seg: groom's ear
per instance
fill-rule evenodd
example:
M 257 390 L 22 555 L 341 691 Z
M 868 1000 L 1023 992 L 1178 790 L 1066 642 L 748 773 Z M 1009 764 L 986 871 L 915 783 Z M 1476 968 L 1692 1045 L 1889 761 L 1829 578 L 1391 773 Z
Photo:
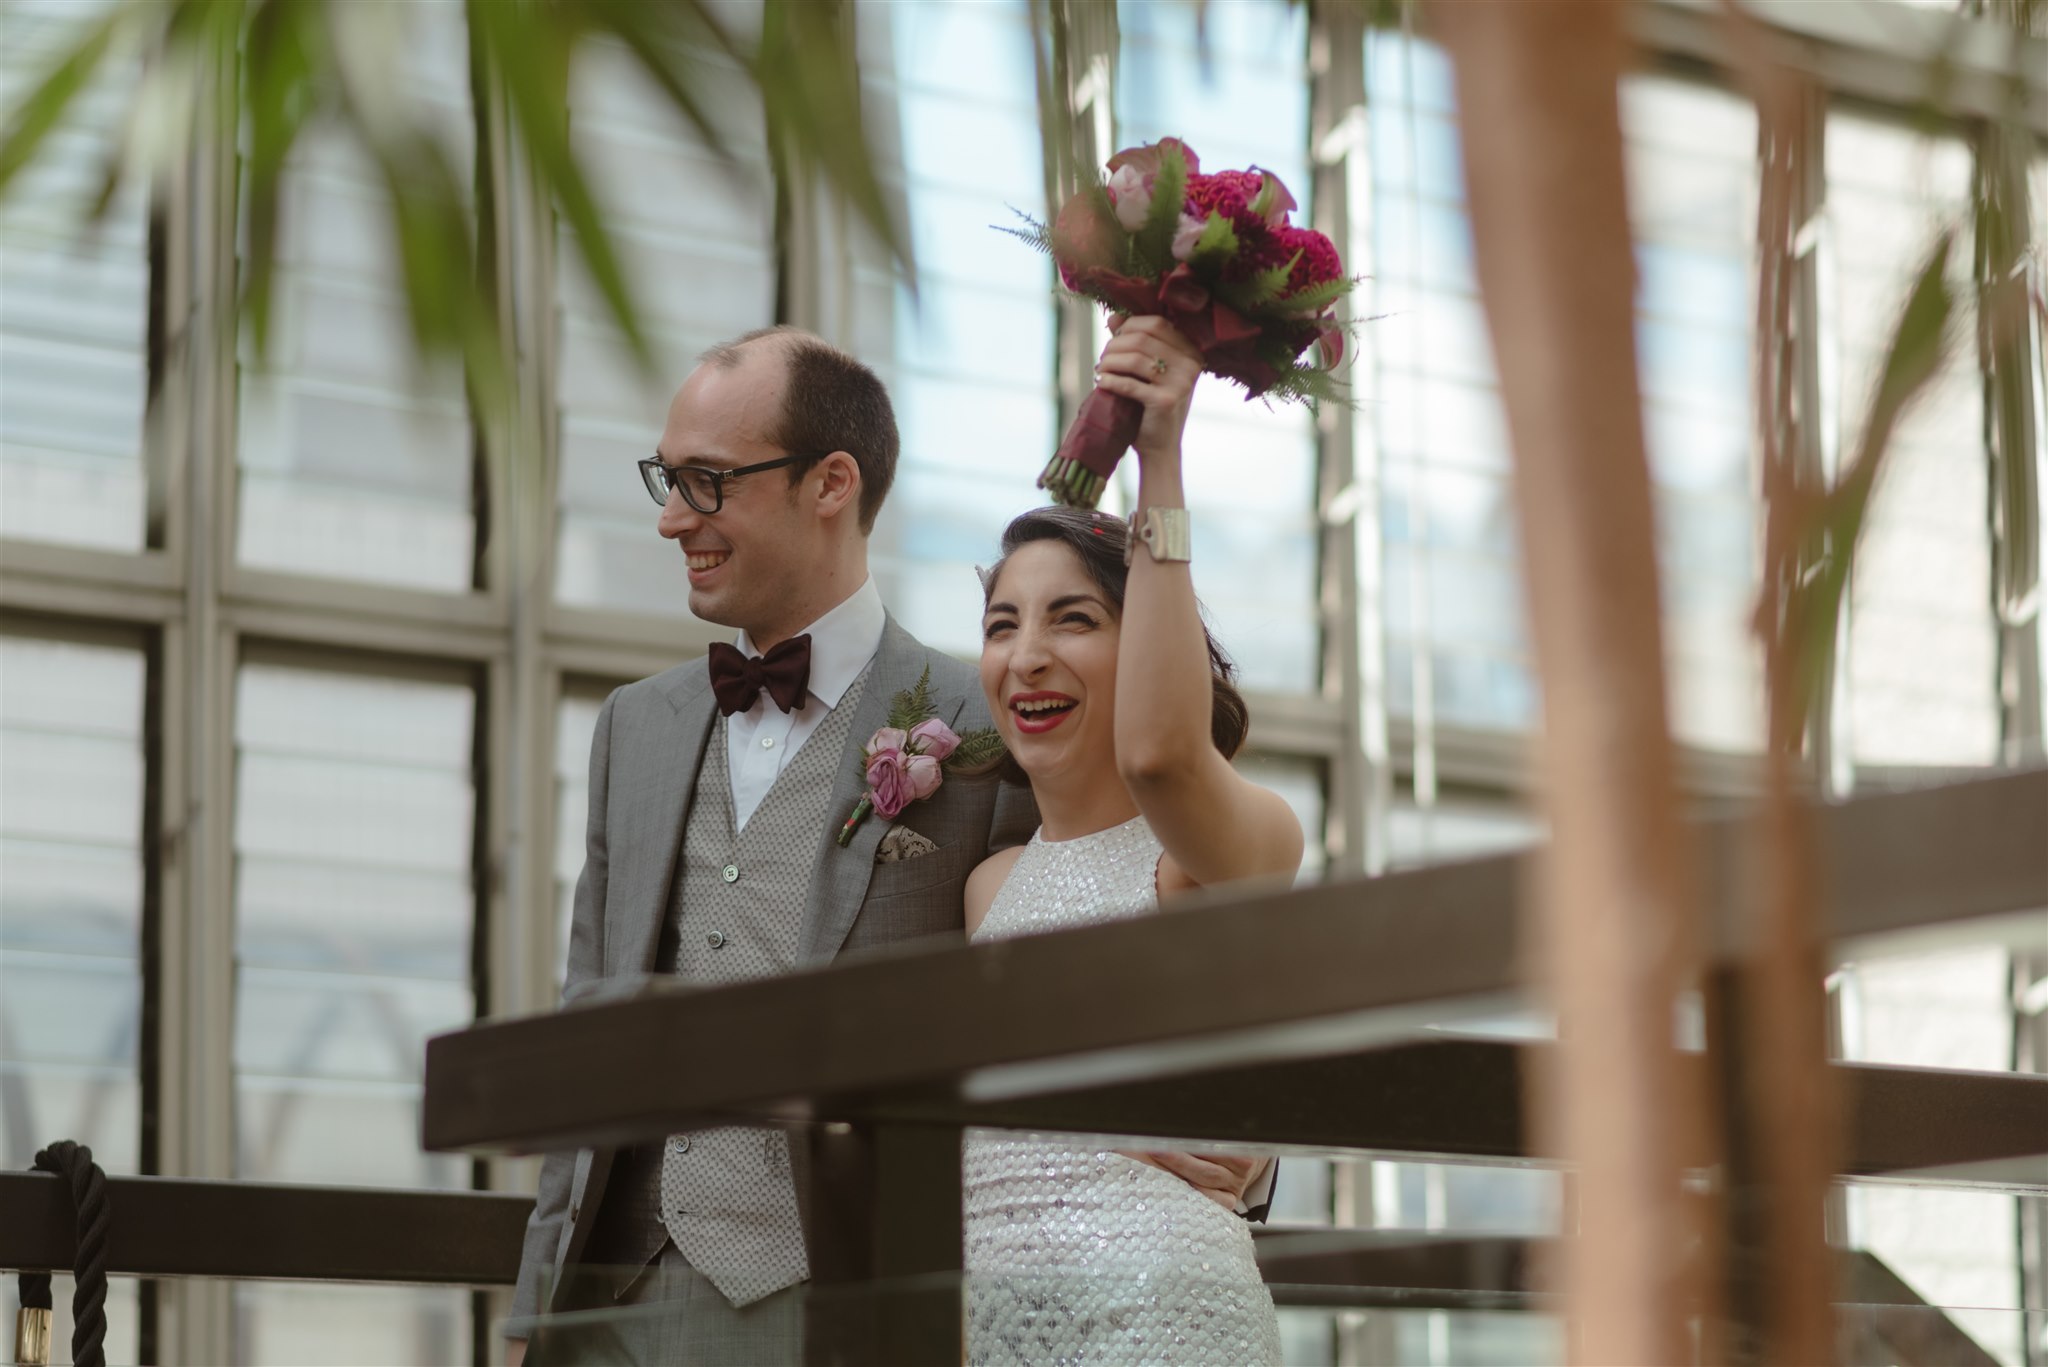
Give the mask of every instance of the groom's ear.
M 828 453 L 813 468 L 812 473 L 820 479 L 816 502 L 817 510 L 822 517 L 833 517 L 843 513 L 857 516 L 862 483 L 861 473 L 857 462 L 851 454 L 842 450 Z

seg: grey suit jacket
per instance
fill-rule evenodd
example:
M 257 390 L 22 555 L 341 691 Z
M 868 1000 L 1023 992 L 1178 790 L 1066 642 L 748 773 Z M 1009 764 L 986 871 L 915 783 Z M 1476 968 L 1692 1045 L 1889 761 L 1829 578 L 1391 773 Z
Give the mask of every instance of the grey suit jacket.
M 858 747 L 885 722 L 892 699 L 930 667 L 938 717 L 960 732 L 990 724 L 974 670 L 921 644 L 889 618 L 858 708 L 824 822 L 800 942 L 805 965 L 828 962 L 843 953 L 962 931 L 965 877 L 991 852 L 1027 841 L 1038 820 L 1028 792 L 992 779 L 949 778 L 932 797 L 907 808 L 895 823 L 871 815 L 844 849 L 836 844 L 837 829 L 866 786 Z M 701 658 L 615 691 L 601 709 L 592 743 L 585 867 L 576 886 L 563 1005 L 629 991 L 652 971 L 687 814 L 716 712 L 706 664 Z M 579 1261 L 610 1174 L 613 1150 L 550 1153 L 543 1161 L 535 1210 L 529 1221 L 508 1332 L 517 1337 L 551 1291 L 557 1270 Z M 876 865 L 876 849 L 893 824 L 907 825 L 938 846 L 920 857 Z

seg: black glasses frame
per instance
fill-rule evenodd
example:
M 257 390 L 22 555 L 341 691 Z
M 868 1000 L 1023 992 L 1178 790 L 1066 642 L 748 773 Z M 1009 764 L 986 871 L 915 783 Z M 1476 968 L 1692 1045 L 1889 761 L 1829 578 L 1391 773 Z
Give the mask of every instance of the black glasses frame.
M 712 515 L 722 510 L 726 481 L 732 478 L 822 459 L 827 453 L 800 453 L 739 467 L 723 469 L 699 465 L 669 465 L 658 456 L 637 461 L 645 488 L 658 505 L 665 507 L 669 491 L 680 491 L 688 505 L 703 515 Z M 685 471 L 710 479 L 712 491 L 712 506 L 706 507 L 692 496 L 689 482 L 681 477 Z

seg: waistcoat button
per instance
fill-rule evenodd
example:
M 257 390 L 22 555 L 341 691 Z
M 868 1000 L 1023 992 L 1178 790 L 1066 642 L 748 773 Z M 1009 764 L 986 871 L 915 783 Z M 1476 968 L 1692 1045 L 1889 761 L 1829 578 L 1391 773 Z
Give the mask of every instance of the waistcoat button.
M 726 942 L 726 938 L 723 933 L 715 930 L 707 934 L 707 943 L 714 949 L 721 948 Z
M 736 864 L 727 864 L 721 871 L 721 875 L 724 881 L 729 884 L 737 881 L 739 877 L 739 870 Z

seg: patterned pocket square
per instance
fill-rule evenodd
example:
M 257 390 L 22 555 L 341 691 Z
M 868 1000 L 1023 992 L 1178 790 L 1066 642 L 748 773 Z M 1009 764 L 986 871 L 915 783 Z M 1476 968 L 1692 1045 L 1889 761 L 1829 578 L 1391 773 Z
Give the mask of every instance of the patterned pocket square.
M 875 862 L 879 864 L 898 862 L 918 858 L 933 852 L 939 847 L 935 842 L 906 826 L 899 825 L 894 827 L 886 834 L 878 847 Z

